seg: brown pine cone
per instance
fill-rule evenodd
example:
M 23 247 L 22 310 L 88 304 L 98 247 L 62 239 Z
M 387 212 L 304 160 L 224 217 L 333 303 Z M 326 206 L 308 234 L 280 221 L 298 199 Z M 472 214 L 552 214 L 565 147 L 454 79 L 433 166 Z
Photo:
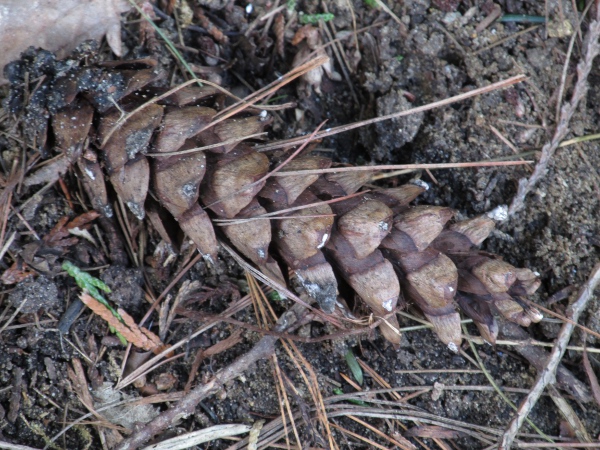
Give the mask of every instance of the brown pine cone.
M 52 141 L 64 171 L 73 163 L 94 208 L 106 216 L 112 214 L 105 178 L 138 220 L 143 220 L 148 207 L 155 219 L 161 206 L 172 215 L 208 262 L 216 263 L 218 248 L 217 237 L 220 233 L 268 277 L 283 282 L 285 278 L 278 261 L 285 263 L 309 296 L 313 297 L 324 311 L 332 313 L 337 303 L 339 275 L 383 322 L 380 329 L 386 339 L 396 345 L 400 343 L 399 324 L 394 311 L 408 303 L 416 305 L 430 321 L 440 340 L 455 351 L 461 343 L 460 317 L 456 306 L 473 319 L 485 339 L 494 343 L 498 332 L 494 313 L 526 326 L 542 319 L 539 311 L 526 305 L 522 298 L 534 293 L 540 283 L 535 273 L 527 269 L 518 269 L 494 256 L 478 252 L 477 248 L 494 228 L 493 220 L 483 217 L 448 224 L 454 213 L 447 207 L 408 205 L 424 188 L 412 185 L 366 192 L 328 205 L 323 200 L 339 199 L 358 192 L 371 179 L 372 173 L 361 171 L 286 176 L 286 172 L 330 168 L 331 160 L 306 153 L 292 160 L 274 176 L 265 177 L 279 163 L 242 140 L 246 136 L 262 132 L 271 123 L 267 115 L 250 111 L 216 122 L 217 110 L 206 106 L 220 92 L 211 87 L 188 86 L 167 96 L 163 76 L 152 60 L 88 64 L 86 57 L 59 62 L 49 57 L 47 66 L 36 64 L 41 53 L 30 49 L 9 71 L 12 77 L 8 105 L 13 115 L 24 109 L 26 123 L 37 125 L 27 133 L 31 144 L 47 155 Z M 44 77 L 27 106 L 22 104 L 26 71 Z M 40 183 L 45 173 L 35 173 L 25 184 Z M 220 223 L 222 232 L 214 232 L 213 219 L 233 221 Z M 260 216 L 281 211 L 273 221 Z M 48 139 L 48 129 L 52 129 L 53 139 Z M 48 111 L 50 119 L 39 111 Z

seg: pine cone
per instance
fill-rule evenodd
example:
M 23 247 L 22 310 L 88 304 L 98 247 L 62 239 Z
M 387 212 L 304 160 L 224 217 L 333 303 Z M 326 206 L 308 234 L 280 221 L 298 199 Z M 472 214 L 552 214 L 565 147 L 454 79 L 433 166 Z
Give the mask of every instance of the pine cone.
M 269 277 L 284 282 L 283 271 L 271 251 L 292 271 L 306 292 L 327 312 L 333 312 L 338 298 L 338 274 L 362 299 L 378 318 L 385 318 L 380 329 L 386 339 L 396 345 L 400 343 L 399 324 L 393 311 L 407 303 L 415 304 L 431 322 L 440 340 L 456 351 L 461 342 L 460 318 L 456 306 L 473 319 L 485 339 L 494 343 L 498 332 L 494 313 L 526 326 L 541 319 L 540 312 L 526 305 L 522 298 L 535 292 L 541 282 L 529 269 L 518 269 L 492 255 L 476 251 L 495 225 L 491 219 L 480 217 L 447 225 L 454 213 L 449 208 L 429 206 L 408 206 L 424 189 L 413 185 L 372 191 L 329 204 L 322 202 L 355 194 L 372 178 L 369 172 L 341 172 L 322 175 L 285 175 L 290 171 L 330 168 L 332 160 L 307 154 L 295 158 L 275 176 L 266 178 L 269 169 L 279 164 L 242 141 L 245 136 L 263 131 L 270 121 L 265 115 L 249 112 L 212 124 L 217 111 L 204 105 L 219 93 L 215 88 L 190 85 L 163 98 L 162 75 L 152 60 L 117 62 L 89 65 L 86 58 L 60 62 L 50 58 L 44 67 L 36 66 L 36 52 L 30 50 L 6 72 L 12 76 L 8 104 L 14 115 L 24 109 L 27 122 L 38 125 L 27 133 L 31 144 L 47 155 L 51 141 L 67 165 L 74 164 L 94 208 L 106 216 L 112 215 L 105 177 L 133 214 L 142 221 L 147 211 L 154 222 L 163 208 L 170 213 L 207 261 L 215 263 L 219 244 L 212 219 L 234 219 L 221 225 L 222 234 L 250 261 Z M 22 105 L 26 71 L 45 76 L 28 105 Z M 291 209 L 273 220 L 261 218 L 265 213 Z M 50 122 L 54 139 L 46 138 Z M 123 114 L 138 111 L 123 122 Z M 205 151 L 192 150 L 204 146 L 211 146 Z M 49 111 L 49 120 L 39 111 Z

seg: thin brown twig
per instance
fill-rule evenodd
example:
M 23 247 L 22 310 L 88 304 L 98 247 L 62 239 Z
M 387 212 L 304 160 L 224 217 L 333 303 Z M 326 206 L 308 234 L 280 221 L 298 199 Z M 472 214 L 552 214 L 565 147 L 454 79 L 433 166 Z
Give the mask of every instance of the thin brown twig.
M 14 312 L 0 329 L 0 335 L 8 326 L 16 317 L 24 306 L 28 299 L 26 296 L 21 302 Z
M 596 404 L 600 406 L 600 385 L 591 365 L 588 355 L 587 345 L 584 345 L 583 359 L 583 363 L 584 367 L 589 383 L 593 396 L 595 400 Z M 585 344 L 587 341 L 587 337 L 584 333 L 583 340 Z
M 189 154 L 196 153 L 218 147 L 240 142 L 267 135 L 267 132 L 261 132 L 240 137 L 235 137 L 228 140 L 218 142 L 214 144 L 182 150 L 178 150 L 170 152 L 151 152 L 145 153 L 146 156 L 155 157 L 177 156 Z
M 575 328 L 575 325 L 571 323 L 565 323 L 562 327 L 557 339 L 556 344 L 547 361 L 545 369 L 539 374 L 536 382 L 528 396 L 524 399 L 515 416 L 506 430 L 500 443 L 499 450 L 508 450 L 511 446 L 519 429 L 541 396 L 546 386 L 555 382 L 556 374 L 556 370 L 565 351 L 571 335 Z M 600 264 L 597 264 L 592 271 L 590 277 L 580 290 L 577 300 L 567 309 L 567 315 L 572 321 L 576 322 L 592 296 L 594 291 L 600 280 Z
M 558 123 L 560 119 L 561 109 L 561 105 L 565 89 L 569 66 L 569 62 L 570 64 L 574 45 L 577 35 L 575 32 L 571 37 L 567 51 L 564 64 L 557 96 L 555 116 L 555 122 Z M 591 5 L 591 2 L 588 4 Z
M 336 134 L 387 120 L 406 116 L 435 109 L 440 107 L 445 106 L 496 90 L 505 88 L 528 79 L 525 75 L 521 74 L 465 93 L 425 105 L 366 120 L 327 129 L 316 134 L 314 138 L 316 140 L 331 136 Z M 290 146 L 302 144 L 307 137 L 303 136 L 284 140 L 280 140 L 269 144 L 261 145 L 254 148 L 260 151 L 265 151 Z
M 519 347 L 527 346 L 548 347 L 554 347 L 554 343 L 538 341 L 532 338 L 527 339 L 522 341 L 502 339 L 496 339 L 495 344 L 500 345 Z M 579 352 L 600 353 L 600 348 L 587 348 L 580 346 L 569 345 L 571 346 L 567 346 L 567 350 Z M 480 336 L 462 334 L 462 338 L 473 342 L 478 345 L 487 345 L 487 342 Z M 433 372 L 441 372 L 438 370 L 433 370 Z M 418 374 L 418 371 L 414 372 Z
M 0 259 L 1 261 L 4 257 L 5 253 L 7 252 L 14 241 L 17 235 L 17 231 L 13 231 L 12 233 L 6 241 L 0 250 Z
M 495 4 L 491 12 L 476 26 L 475 31 L 476 33 L 480 33 L 488 27 L 502 15 L 502 10 L 501 5 Z
M 245 219 L 222 219 L 218 222 L 213 221 L 214 225 L 219 226 L 229 226 L 235 224 L 241 224 L 255 221 L 260 220 L 302 220 L 310 218 L 317 218 L 336 217 L 336 214 L 317 214 L 313 215 L 293 216 L 271 216 L 267 218 L 260 216 L 252 217 Z M 308 206 L 302 204 L 302 209 L 308 209 Z
M 450 428 L 479 440 L 483 438 L 487 441 L 494 437 L 487 434 L 482 436 L 482 433 L 489 433 L 497 434 L 497 430 L 472 424 L 468 424 L 452 419 L 448 419 L 429 413 L 418 411 L 388 410 L 380 408 L 368 408 L 350 405 L 343 405 L 343 407 L 328 410 L 328 414 L 330 418 L 337 417 L 344 417 L 350 415 L 364 417 L 395 419 L 401 421 L 410 421 Z
M 398 387 L 391 389 L 377 389 L 349 394 L 335 395 L 324 400 L 330 418 L 343 416 L 347 418 L 351 415 L 389 420 L 422 421 L 426 424 L 435 425 L 464 433 L 488 445 L 503 433 L 500 429 L 467 423 L 441 417 L 424 411 L 419 408 L 403 402 L 381 400 L 374 398 L 375 394 L 394 392 L 404 392 L 422 390 L 423 386 L 412 386 L 410 387 Z M 270 444 L 275 448 L 287 448 L 280 445 L 271 444 L 284 437 L 282 419 L 278 417 L 264 426 L 258 441 L 259 448 L 267 448 Z M 553 444 L 534 442 L 519 442 L 514 445 L 520 448 L 549 447 L 555 448 L 559 446 L 575 448 L 579 446 L 589 448 L 599 444 L 582 444 L 567 442 L 568 438 L 562 438 L 558 436 L 550 436 L 557 442 Z M 458 390 L 475 388 L 480 391 L 489 391 L 494 389 L 490 386 L 445 386 L 444 390 Z M 247 448 L 248 437 L 231 446 L 227 450 L 241 450 Z M 349 400 L 362 400 L 370 404 L 367 406 L 350 405 L 345 402 Z M 529 433 L 519 433 L 519 438 L 539 439 L 540 435 Z M 505 392 L 527 392 L 522 389 L 504 388 Z M 295 412 L 294 416 L 296 420 L 301 417 L 301 412 Z M 315 412 L 313 407 L 310 412 Z
M 477 161 L 473 162 L 453 163 L 408 164 L 388 165 L 362 166 L 313 169 L 279 172 L 272 175 L 278 177 L 305 175 L 319 175 L 329 173 L 352 172 L 377 171 L 383 170 L 430 169 L 464 168 L 485 167 L 508 166 L 517 165 L 530 164 L 534 161 Z
M 399 442 L 394 439 L 368 423 L 356 417 L 349 415 L 348 418 L 362 425 L 381 437 L 386 440 L 404 450 L 408 448 L 403 444 Z M 410 448 L 412 450 L 417 448 L 414 446 Z
M 293 341 L 287 340 L 282 340 L 281 344 L 288 355 L 291 361 L 296 367 L 311 395 L 316 409 L 318 418 L 321 423 L 327 435 L 329 442 L 329 449 L 334 450 L 337 448 L 330 430 L 321 393 L 318 388 L 319 384 L 316 375 L 310 362 L 305 359 L 303 355 Z M 263 315 L 267 316 L 267 308 L 272 322 L 277 319 L 277 316 L 267 299 L 264 292 L 259 287 L 256 279 L 248 274 L 247 275 L 249 285 L 252 286 L 256 296 L 257 303 L 261 306 L 264 311 Z M 286 407 L 298 445 L 301 444 L 296 425 L 281 375 L 276 357 L 274 355 L 274 362 L 281 386 L 282 395 L 286 403 Z
M 497 128 L 492 125 L 488 125 L 493 133 L 506 145 L 514 152 L 512 153 L 518 154 L 519 152 L 518 150 L 513 143 L 504 136 L 502 134 Z
M 565 442 L 560 444 L 560 448 L 586 448 L 595 449 L 599 448 L 600 442 L 586 443 L 571 443 Z M 557 444 L 543 443 L 526 443 L 517 446 L 520 448 L 525 448 L 529 449 L 536 448 L 553 448 L 551 449 L 557 448 Z
M 169 284 L 157 298 L 152 304 L 142 319 L 140 320 L 139 325 L 143 325 L 157 307 L 161 300 L 166 297 L 168 293 L 180 280 L 203 256 L 199 253 L 177 274 Z
M 343 76 L 347 84 L 353 99 L 355 105 L 359 104 L 358 98 L 351 79 L 349 71 L 350 67 L 341 43 L 340 41 L 336 41 L 330 46 L 337 60 Z M 337 33 L 333 22 L 323 23 L 322 21 L 319 26 L 326 36 L 329 41 L 333 41 L 334 39 L 333 35 Z M 322 2 L 324 13 L 328 13 L 330 12 L 327 6 L 327 2 Z M 351 3 L 348 2 L 351 10 L 352 8 Z M 328 28 L 331 27 L 332 31 Z
M 357 358 L 358 363 L 365 372 L 371 376 L 376 383 L 385 388 L 391 388 L 391 385 L 372 368 L 363 361 Z M 390 395 L 395 401 L 404 405 L 406 404 L 406 401 L 402 395 L 395 391 L 390 391 Z M 443 441 L 439 439 L 435 438 L 434 441 L 441 449 L 446 449 L 447 447 Z M 418 438 L 414 438 L 421 446 L 427 450 L 429 450 L 429 448 L 423 441 Z M 397 422 L 400 427 L 401 427 L 406 431 L 408 427 L 401 422 Z M 417 421 L 414 423 L 418 426 L 421 424 Z
M 280 417 L 284 426 L 284 433 L 286 444 L 288 449 L 292 448 L 289 438 L 289 433 L 287 427 L 286 412 L 287 412 L 296 440 L 296 444 L 300 449 L 301 442 L 299 438 L 294 416 L 285 387 L 281 371 L 276 354 L 272 354 L 271 358 L 273 373 L 280 409 Z M 250 291 L 250 295 L 255 311 L 256 320 L 260 325 L 260 331 L 265 332 L 273 327 L 273 323 L 278 319 L 267 300 L 264 292 L 260 287 L 256 279 L 249 272 L 245 272 L 246 277 Z
M 336 450 L 337 448 L 331 432 L 329 423 L 322 396 L 316 374 L 313 367 L 300 351 L 293 341 L 283 341 L 282 344 L 291 360 L 296 366 L 313 399 L 318 419 L 321 423 L 328 440 L 330 450 Z
M 540 159 L 535 168 L 533 173 L 529 179 L 524 178 L 520 180 L 518 190 L 509 208 L 508 215 L 512 216 L 523 208 L 525 199 L 527 195 L 534 187 L 540 179 L 546 175 L 548 166 L 556 150 L 561 142 L 569 131 L 569 124 L 581 100 L 586 96 L 588 88 L 587 79 L 590 72 L 593 66 L 593 61 L 600 51 L 600 46 L 598 40 L 600 36 L 600 8 L 598 8 L 596 19 L 590 23 L 586 38 L 585 53 L 582 59 L 577 66 L 578 79 L 572 94 L 571 101 L 565 104 L 561 107 L 560 118 L 551 141 L 544 145 Z
M 284 333 L 280 333 L 262 328 L 248 323 L 220 315 L 214 315 L 199 313 L 194 311 L 178 310 L 179 315 L 190 319 L 228 323 L 235 326 L 264 335 L 268 334 L 282 339 L 309 344 L 348 338 L 351 336 L 357 336 L 363 334 L 371 333 L 373 329 L 377 328 L 383 322 L 384 318 L 370 322 L 367 326 L 345 329 L 343 331 L 330 333 L 323 336 L 312 338 L 300 336 L 296 334 Z M 353 323 L 360 323 L 343 317 L 341 320 Z M 577 350 L 577 347 L 569 347 L 568 349 L 573 349 Z M 404 332 L 404 329 L 399 330 Z

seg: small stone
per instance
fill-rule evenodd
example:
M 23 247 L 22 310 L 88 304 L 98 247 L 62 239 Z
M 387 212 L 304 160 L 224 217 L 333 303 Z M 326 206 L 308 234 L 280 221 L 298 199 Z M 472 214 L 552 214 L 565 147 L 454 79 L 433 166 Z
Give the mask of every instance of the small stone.
M 21 336 L 16 339 L 16 344 L 19 348 L 23 349 L 27 348 L 27 339 L 24 337 L 26 336 Z
M 447 25 L 448 25 L 454 22 L 458 19 L 462 17 L 460 13 L 455 11 L 454 12 L 450 12 L 445 15 L 442 19 L 443 22 Z

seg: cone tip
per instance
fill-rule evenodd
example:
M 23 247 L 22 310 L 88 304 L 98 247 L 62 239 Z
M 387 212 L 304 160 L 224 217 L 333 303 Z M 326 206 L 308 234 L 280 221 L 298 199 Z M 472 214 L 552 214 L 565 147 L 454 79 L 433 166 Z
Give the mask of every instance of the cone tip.
M 329 264 L 321 264 L 302 270 L 295 270 L 298 280 L 309 296 L 316 300 L 321 309 L 328 314 L 334 311 L 337 298 L 337 282 Z
M 145 211 L 143 206 L 144 205 L 139 203 L 131 201 L 126 202 L 126 204 L 130 210 L 139 220 L 143 220 L 145 216 Z
M 447 344 L 448 349 L 454 353 L 458 353 L 458 346 L 453 342 L 451 342 Z
M 428 314 L 425 314 L 427 318 L 433 325 L 433 329 L 442 343 L 444 343 L 452 351 L 456 353 L 457 352 L 462 341 L 462 333 L 460 319 L 460 315 L 455 312 L 453 313 L 436 316 Z
M 420 179 L 416 179 L 409 182 L 412 184 L 422 188 L 426 191 L 430 189 L 430 185 L 426 182 Z

